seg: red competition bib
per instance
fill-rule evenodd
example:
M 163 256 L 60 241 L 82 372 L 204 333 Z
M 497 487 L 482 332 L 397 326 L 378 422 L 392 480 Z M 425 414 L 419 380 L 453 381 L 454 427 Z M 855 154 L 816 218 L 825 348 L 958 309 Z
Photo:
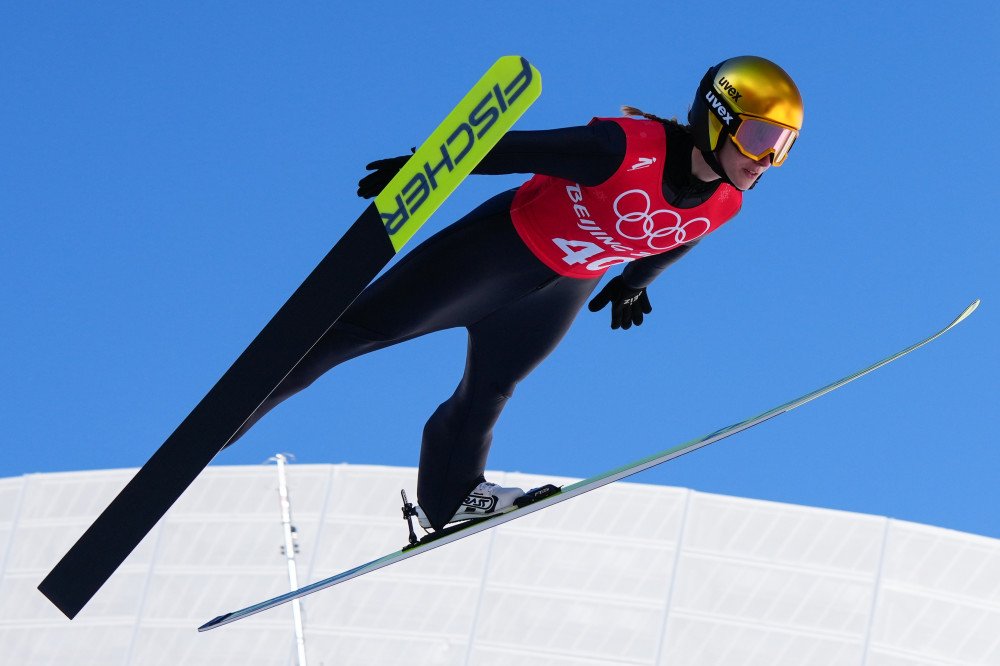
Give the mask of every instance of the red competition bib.
M 736 215 L 742 203 L 742 191 L 723 183 L 708 200 L 694 208 L 682 209 L 671 206 L 663 197 L 662 186 L 666 146 L 665 130 L 658 121 L 615 118 L 626 134 L 626 155 L 620 168 L 611 178 L 596 187 L 587 187 L 554 177 L 537 175 L 520 187 L 511 205 L 511 215 L 518 234 L 535 255 L 548 266 L 562 275 L 581 278 L 598 277 L 612 266 L 666 251 L 710 233 Z

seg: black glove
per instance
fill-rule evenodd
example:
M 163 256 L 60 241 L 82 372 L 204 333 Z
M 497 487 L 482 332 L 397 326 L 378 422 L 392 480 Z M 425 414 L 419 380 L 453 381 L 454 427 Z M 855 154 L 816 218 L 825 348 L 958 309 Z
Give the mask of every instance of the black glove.
M 364 198 L 372 198 L 378 195 L 411 157 L 407 155 L 373 161 L 366 166 L 367 170 L 374 171 L 360 180 L 357 192 L 358 196 Z
M 611 318 L 611 329 L 621 328 L 627 330 L 634 324 L 637 326 L 643 323 L 644 314 L 649 314 L 652 309 L 645 288 L 634 289 L 626 285 L 623 279 L 620 275 L 612 279 L 591 301 L 588 306 L 590 311 L 596 312 L 604 308 L 608 303 L 612 303 Z

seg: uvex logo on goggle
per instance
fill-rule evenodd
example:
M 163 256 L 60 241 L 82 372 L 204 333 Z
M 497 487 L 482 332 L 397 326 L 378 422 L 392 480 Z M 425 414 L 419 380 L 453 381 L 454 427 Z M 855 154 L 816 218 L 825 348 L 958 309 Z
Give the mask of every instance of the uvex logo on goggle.
M 720 118 L 728 127 L 733 119 L 733 115 L 728 109 L 722 101 L 717 98 L 713 91 L 711 90 L 706 93 L 705 98 Z

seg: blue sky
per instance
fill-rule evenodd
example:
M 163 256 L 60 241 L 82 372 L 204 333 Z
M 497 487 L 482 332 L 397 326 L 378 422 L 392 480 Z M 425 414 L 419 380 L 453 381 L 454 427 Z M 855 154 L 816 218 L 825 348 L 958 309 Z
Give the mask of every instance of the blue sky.
M 973 318 L 928 347 L 801 409 L 634 478 L 639 482 L 883 515 L 1000 538 L 997 311 L 1000 295 L 993 176 L 998 145 L 992 115 L 999 11 L 994 2 L 758 3 L 742 7 L 660 3 L 514 2 L 443 9 L 428 3 L 7 3 L 0 16 L 0 273 L 3 289 L 0 475 L 140 466 L 155 451 L 365 207 L 353 192 L 367 162 L 417 146 L 496 57 L 515 53 L 529 58 L 543 75 L 543 95 L 516 126 L 525 129 L 577 125 L 630 104 L 663 116 L 684 115 L 707 67 L 731 55 L 759 54 L 782 64 L 798 82 L 805 98 L 805 128 L 788 161 L 746 197 L 742 214 L 661 277 L 649 290 L 654 312 L 640 329 L 611 332 L 605 314 L 582 313 L 560 348 L 520 386 L 496 430 L 491 469 L 586 477 L 749 417 L 866 366 L 942 327 L 977 297 L 984 302 Z M 464 360 L 464 331 L 448 331 L 347 363 L 271 414 L 213 465 L 259 464 L 281 450 L 299 461 L 416 466 L 422 423 L 458 382 Z M 425 238 L 487 197 L 522 181 L 522 176 L 469 178 L 415 239 Z

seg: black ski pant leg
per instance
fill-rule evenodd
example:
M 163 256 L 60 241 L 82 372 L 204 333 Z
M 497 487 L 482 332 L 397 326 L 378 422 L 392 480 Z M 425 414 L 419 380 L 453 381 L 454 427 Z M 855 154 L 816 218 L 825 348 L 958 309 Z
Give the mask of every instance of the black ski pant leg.
M 337 323 L 276 388 L 244 424 L 227 446 L 231 446 L 270 411 L 286 400 L 309 386 L 329 370 L 343 362 L 399 342 L 370 332 L 364 329 Z
M 455 223 L 415 247 L 365 290 L 256 411 L 234 438 L 233 443 L 277 405 L 310 385 L 321 376 L 339 364 L 361 355 L 442 329 L 467 326 L 506 304 L 521 297 L 556 275 L 531 254 L 513 229 L 509 212 L 514 190 L 492 198 Z
M 465 373 L 455 393 L 435 411 L 425 427 L 420 459 L 418 486 L 418 502 L 433 525 L 440 528 L 454 515 L 469 491 L 483 479 L 495 423 L 518 383 L 523 379 L 555 349 L 598 283 L 600 278 L 586 280 L 560 276 L 552 278 L 523 297 L 502 307 L 469 326 L 468 352 Z
M 434 412 L 425 429 L 421 451 L 417 499 L 434 525 L 444 525 L 483 474 L 495 424 L 514 387 L 556 347 L 600 279 L 586 280 L 559 276 L 531 253 L 514 230 L 509 213 L 513 191 L 492 199 L 418 246 L 365 290 L 240 430 L 240 436 L 273 407 L 305 388 L 336 365 L 358 356 L 445 328 L 464 327 L 469 331 L 466 371 L 455 393 Z

